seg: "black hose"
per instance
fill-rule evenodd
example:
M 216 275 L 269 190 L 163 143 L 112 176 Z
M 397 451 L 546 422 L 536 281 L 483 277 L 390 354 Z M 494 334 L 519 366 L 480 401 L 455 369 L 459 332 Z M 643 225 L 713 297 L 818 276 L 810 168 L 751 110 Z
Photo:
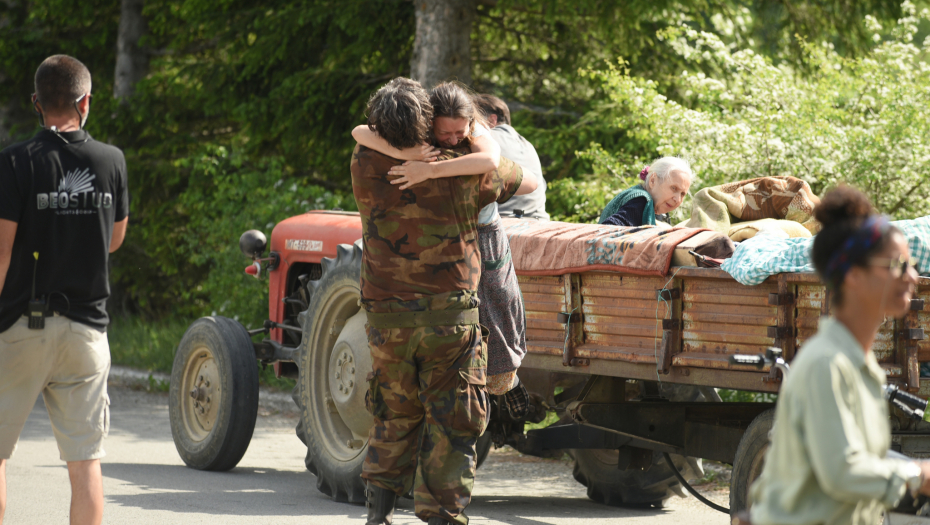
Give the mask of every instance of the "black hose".
M 731 510 L 714 503 L 700 494 L 686 481 L 672 461 L 672 460 L 669 454 L 663 452 L 663 455 L 668 465 L 678 480 L 685 488 L 687 490 L 700 501 L 713 509 L 729 515 Z

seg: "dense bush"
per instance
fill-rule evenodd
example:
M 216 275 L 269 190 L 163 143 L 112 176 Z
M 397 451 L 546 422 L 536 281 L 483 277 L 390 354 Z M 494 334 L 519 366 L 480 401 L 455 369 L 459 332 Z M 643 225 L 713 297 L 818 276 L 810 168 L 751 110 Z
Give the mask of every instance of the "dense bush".
M 930 214 L 930 205 L 921 191 L 930 173 L 930 147 L 925 139 L 930 131 L 930 115 L 924 110 L 930 97 L 930 67 L 921 59 L 927 48 L 912 43 L 919 19 L 912 5 L 904 3 L 905 17 L 885 33 L 873 18 L 865 22 L 880 41 L 873 50 L 858 58 L 843 58 L 829 45 L 802 44 L 807 73 L 784 64 L 777 66 L 767 57 L 723 43 L 717 36 L 683 25 L 660 32 L 667 46 L 702 73 L 683 72 L 680 79 L 683 101 L 674 101 L 660 93 L 657 82 L 630 75 L 623 62 L 607 70 L 585 72 L 602 85 L 606 98 L 575 120 L 553 117 L 551 130 L 527 126 L 527 134 L 543 154 L 588 167 L 596 176 L 559 178 L 560 173 L 547 172 L 550 183 L 546 203 L 554 219 L 572 222 L 594 222 L 610 197 L 638 181 L 636 174 L 657 155 L 680 154 L 692 159 L 698 177 L 693 191 L 709 185 L 764 175 L 791 175 L 807 180 L 818 193 L 842 181 L 867 189 L 880 209 L 901 218 Z M 177 170 L 188 174 L 185 188 L 173 211 L 189 221 L 177 236 L 174 254 L 192 268 L 207 268 L 196 288 L 184 291 L 181 299 L 192 316 L 218 313 L 255 325 L 266 315 L 267 288 L 243 274 L 244 261 L 235 243 L 242 231 L 257 227 L 269 234 L 275 222 L 311 208 L 355 208 L 351 195 L 313 186 L 304 178 L 283 177 L 287 167 L 280 157 L 264 157 L 260 162 L 216 146 L 176 162 Z M 581 140 L 591 140 L 589 147 L 575 156 L 570 148 Z M 691 207 L 687 200 L 675 218 L 685 219 Z
M 285 218 L 313 209 L 330 209 L 337 207 L 354 211 L 355 203 L 353 196 L 327 190 L 300 178 L 281 179 L 280 159 L 268 158 L 258 163 L 249 163 L 245 157 L 229 153 L 223 146 L 204 151 L 199 157 L 178 161 L 178 168 L 189 172 L 188 187 L 175 204 L 180 214 L 189 218 L 186 226 L 178 235 L 175 255 L 192 267 L 209 269 L 195 289 L 181 291 L 181 303 L 192 317 L 203 315 L 223 315 L 240 321 L 248 327 L 259 327 L 268 314 L 268 281 L 257 282 L 243 271 L 249 260 L 242 255 L 238 246 L 238 238 L 245 230 L 258 229 L 264 232 L 270 243 L 273 226 Z
M 859 58 L 841 57 L 830 44 L 801 43 L 807 68 L 804 73 L 747 49 L 733 50 L 714 35 L 683 26 L 662 31 L 662 37 L 678 54 L 701 71 L 716 71 L 713 75 L 683 71 L 680 78 L 684 100 L 676 102 L 660 93 L 654 81 L 630 75 L 623 60 L 609 70 L 587 72 L 603 83 L 609 98 L 585 117 L 591 121 L 607 121 L 652 149 L 639 154 L 594 143 L 580 155 L 592 161 L 595 173 L 630 179 L 654 156 L 677 154 L 692 159 L 698 179 L 692 191 L 711 185 L 760 176 L 791 175 L 808 181 L 817 193 L 843 182 L 865 189 L 879 209 L 899 219 L 930 214 L 930 202 L 925 197 L 930 176 L 930 112 L 925 111 L 930 97 L 930 68 L 924 59 L 930 47 L 930 38 L 919 47 L 913 42 L 920 20 L 928 18 L 926 9 L 918 15 L 913 5 L 906 1 L 902 6 L 905 16 L 885 32 L 875 19 L 868 17 L 865 22 L 878 45 Z

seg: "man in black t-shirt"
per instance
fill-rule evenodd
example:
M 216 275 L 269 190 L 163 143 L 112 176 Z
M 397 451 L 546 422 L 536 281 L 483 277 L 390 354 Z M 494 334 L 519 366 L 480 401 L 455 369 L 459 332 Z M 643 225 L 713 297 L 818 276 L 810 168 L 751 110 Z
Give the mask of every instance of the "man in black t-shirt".
M 83 128 L 91 105 L 91 76 L 82 62 L 63 54 L 47 58 L 36 71 L 33 104 L 43 123 L 43 129 L 29 140 L 0 151 L 0 525 L 6 504 L 5 468 L 38 394 L 42 392 L 62 458 L 67 462 L 72 489 L 71 523 L 101 523 L 103 510 L 103 488 L 99 457 L 104 455 L 102 444 L 109 427 L 109 400 L 105 387 L 111 360 L 105 331 L 109 321 L 106 309 L 109 287 L 107 265 L 109 254 L 119 248 L 125 236 L 129 209 L 126 166 L 121 150 L 94 140 Z

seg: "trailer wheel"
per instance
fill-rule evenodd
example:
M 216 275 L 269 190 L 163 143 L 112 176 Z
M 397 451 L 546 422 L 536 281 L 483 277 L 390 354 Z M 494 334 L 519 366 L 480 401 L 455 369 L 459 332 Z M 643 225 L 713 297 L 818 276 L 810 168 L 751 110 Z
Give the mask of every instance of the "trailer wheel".
M 674 467 L 668 466 L 661 453 L 654 453 L 651 467 L 645 471 L 629 470 L 622 470 L 618 468 L 619 453 L 615 450 L 595 449 L 572 449 L 571 454 L 575 460 L 573 471 L 573 476 L 578 482 L 587 487 L 587 496 L 598 503 L 614 506 L 643 506 L 661 508 L 666 500 L 674 494 L 683 495 L 680 485 L 670 469 L 677 468 L 687 478 L 695 476 L 694 469 L 700 467 L 695 464 L 693 459 L 672 454 Z
M 769 447 L 770 441 L 769 435 L 772 429 L 774 421 L 775 409 L 773 408 L 763 412 L 754 418 L 741 439 L 736 452 L 731 478 L 730 503 L 731 515 L 750 508 L 752 504 L 748 489 L 761 473 L 764 465 L 764 457 Z
M 661 508 L 666 500 L 673 495 L 685 495 L 671 468 L 676 468 L 687 479 L 699 478 L 704 475 L 700 459 L 671 454 L 674 465 L 669 467 L 661 453 L 654 452 L 651 466 L 645 471 L 618 469 L 619 454 L 618 450 L 596 449 L 573 449 L 568 452 L 574 457 L 573 477 L 587 488 L 588 497 L 594 501 L 611 506 L 645 506 Z M 706 401 L 703 394 L 698 388 L 682 385 L 663 384 L 659 386 L 661 395 L 673 401 L 684 402 Z
M 201 470 L 226 471 L 236 466 L 246 452 L 253 433 L 258 407 L 258 368 L 251 339 L 243 326 L 236 321 L 223 317 L 205 317 L 194 322 L 184 334 L 174 359 L 169 394 L 169 416 L 173 438 L 180 456 L 187 466 Z
M 368 437 L 373 420 L 364 403 L 367 386 L 366 377 L 373 367 L 365 331 L 366 315 L 359 305 L 360 293 L 359 289 L 362 248 L 360 240 L 353 245 L 338 245 L 336 259 L 323 259 L 321 279 L 309 282 L 313 289 L 310 305 L 303 318 L 303 335 L 299 359 L 298 398 L 302 416 L 298 431 L 307 447 L 306 466 L 317 478 L 317 488 L 335 501 L 361 503 L 365 501 L 364 488 L 360 474 L 367 451 Z

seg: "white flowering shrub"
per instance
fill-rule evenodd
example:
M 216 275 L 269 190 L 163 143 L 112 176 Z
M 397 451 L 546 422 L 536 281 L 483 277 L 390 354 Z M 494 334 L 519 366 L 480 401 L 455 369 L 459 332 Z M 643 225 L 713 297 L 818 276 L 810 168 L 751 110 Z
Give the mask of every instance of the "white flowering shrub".
M 817 45 L 802 43 L 808 68 L 803 72 L 774 64 L 765 57 L 748 50 L 730 49 L 716 35 L 681 26 L 660 32 L 660 37 L 696 69 L 716 71 L 713 77 L 683 70 L 680 80 L 685 99 L 681 104 L 662 95 L 653 81 L 629 76 L 623 61 L 608 70 L 585 72 L 603 83 L 609 99 L 585 118 L 606 120 L 654 149 L 654 156 L 681 155 L 692 161 L 697 177 L 691 193 L 703 187 L 761 176 L 791 175 L 807 181 L 818 194 L 843 182 L 865 190 L 879 210 L 899 219 L 930 215 L 930 66 L 923 60 L 930 49 L 930 38 L 919 46 L 913 42 L 919 20 L 929 16 L 906 1 L 903 5 L 904 17 L 886 31 L 872 17 L 863 21 L 877 43 L 872 52 L 852 60 L 838 55 L 829 44 Z M 592 162 L 596 173 L 618 177 L 607 184 L 619 190 L 636 182 L 635 176 L 652 158 L 620 154 L 595 143 L 579 154 Z M 678 216 L 691 209 L 686 201 Z

